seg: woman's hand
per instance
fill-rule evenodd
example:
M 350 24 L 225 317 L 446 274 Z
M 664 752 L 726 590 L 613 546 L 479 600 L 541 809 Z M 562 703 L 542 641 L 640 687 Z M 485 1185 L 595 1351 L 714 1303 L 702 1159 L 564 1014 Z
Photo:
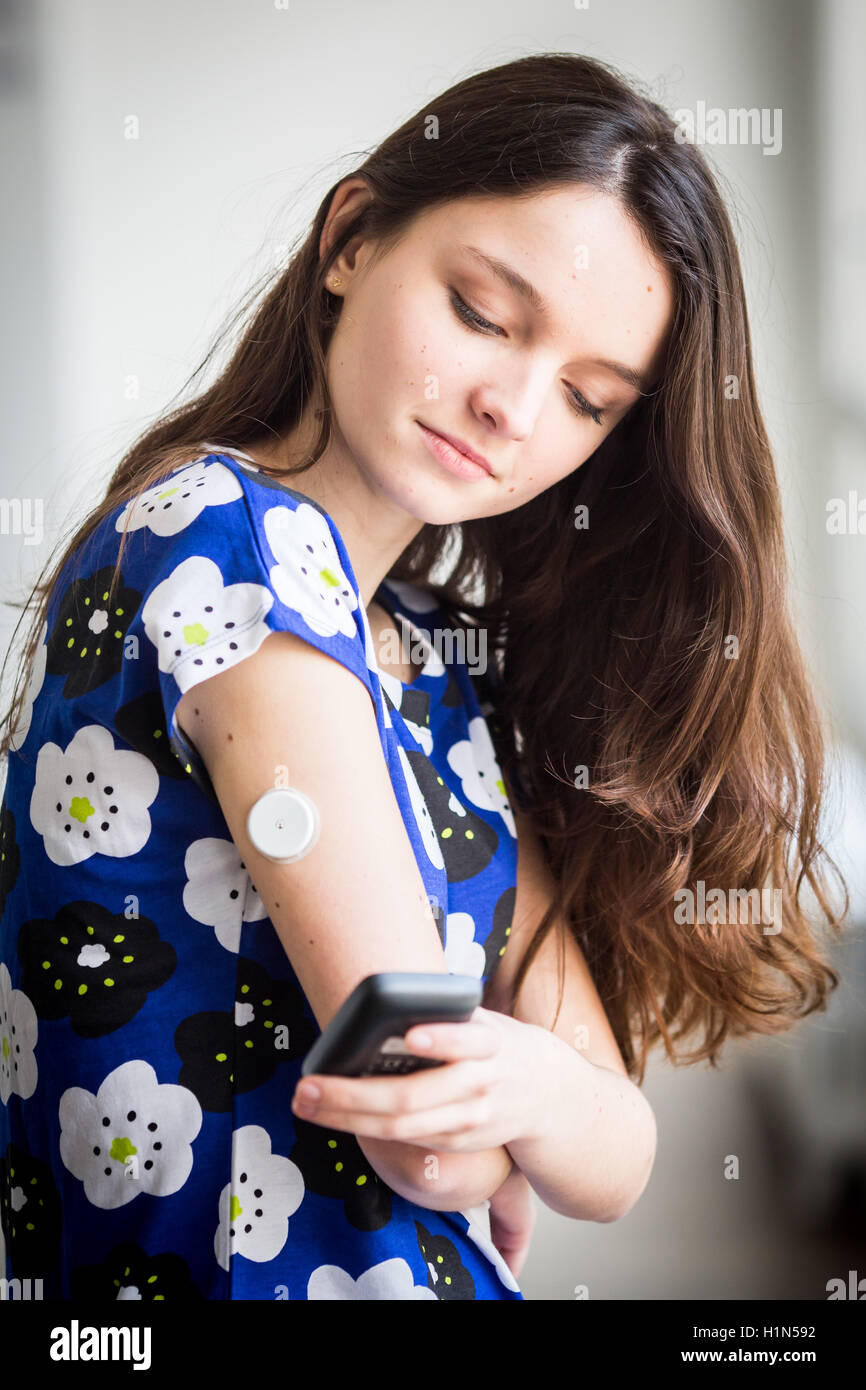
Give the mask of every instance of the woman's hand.
M 489 1212 L 492 1242 L 508 1264 L 515 1278 L 519 1279 L 529 1248 L 536 1221 L 536 1212 L 532 1197 L 532 1189 L 528 1180 L 519 1167 L 515 1164 L 503 1185 L 491 1196 Z
M 349 1077 L 318 1074 L 301 1078 L 292 1101 L 292 1111 L 307 1121 L 362 1136 L 399 1141 L 442 1152 L 470 1152 L 498 1147 L 520 1138 L 541 1138 L 555 1090 L 556 1071 L 550 1048 L 551 1035 L 542 1028 L 478 1006 L 466 1022 L 422 1024 L 411 1028 L 404 1037 L 409 1050 L 421 1056 L 440 1058 L 447 1064 L 402 1076 Z M 322 1093 L 314 1111 L 301 1108 L 300 1099 L 312 1084 Z M 427 1033 L 433 1046 L 421 1047 L 417 1035 Z

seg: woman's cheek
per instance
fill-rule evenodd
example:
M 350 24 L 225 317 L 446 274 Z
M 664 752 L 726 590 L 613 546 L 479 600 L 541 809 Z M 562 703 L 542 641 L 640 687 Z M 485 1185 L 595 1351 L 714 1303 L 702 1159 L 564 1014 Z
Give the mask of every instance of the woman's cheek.
M 440 400 L 453 404 L 461 413 L 468 390 L 478 377 L 477 369 L 465 349 L 465 344 L 455 341 L 446 334 L 441 334 L 438 340 L 429 335 L 426 344 L 426 350 L 423 355 L 425 376 L 426 398 Z M 452 420 L 452 429 L 459 430 L 459 424 Z M 442 424 L 447 426 L 447 421 L 441 420 Z

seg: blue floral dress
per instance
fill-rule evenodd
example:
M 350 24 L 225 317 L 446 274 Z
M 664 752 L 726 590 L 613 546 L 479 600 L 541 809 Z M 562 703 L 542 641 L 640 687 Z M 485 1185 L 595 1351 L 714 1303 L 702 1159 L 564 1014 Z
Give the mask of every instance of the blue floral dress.
M 196 683 L 256 652 L 270 631 L 291 630 L 353 672 L 369 692 L 395 795 L 434 911 L 449 970 L 488 980 L 505 948 L 513 914 L 517 853 L 515 826 L 474 671 L 433 636 L 455 625 L 426 591 L 400 582 L 383 583 L 376 600 L 405 622 L 426 653 L 423 673 L 407 685 L 380 671 L 346 546 L 329 514 L 302 494 L 269 478 L 242 454 L 215 451 L 194 459 L 111 513 L 67 562 L 52 595 L 8 764 L 0 816 L 0 1269 L 50 1299 L 143 1300 L 234 1299 L 523 1299 L 519 1286 L 490 1240 L 489 1201 L 463 1211 L 435 1212 L 404 1200 L 373 1172 L 353 1135 L 300 1120 L 289 1108 L 303 1059 L 319 1033 L 316 1020 L 228 829 L 204 765 L 174 721 L 178 700 Z M 125 524 L 129 530 L 118 587 L 108 590 Z

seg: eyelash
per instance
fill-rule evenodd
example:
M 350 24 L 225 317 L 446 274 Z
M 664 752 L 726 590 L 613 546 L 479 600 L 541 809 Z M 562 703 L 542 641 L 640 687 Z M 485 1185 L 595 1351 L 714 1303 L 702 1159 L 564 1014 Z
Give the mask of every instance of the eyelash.
M 453 287 L 450 291 L 450 301 L 457 316 L 465 325 L 476 331 L 487 333 L 489 328 L 496 329 L 498 326 L 485 319 L 469 306 Z M 569 387 L 575 407 L 579 413 L 589 416 L 594 420 L 596 424 L 601 425 L 604 411 L 591 405 L 575 388 Z

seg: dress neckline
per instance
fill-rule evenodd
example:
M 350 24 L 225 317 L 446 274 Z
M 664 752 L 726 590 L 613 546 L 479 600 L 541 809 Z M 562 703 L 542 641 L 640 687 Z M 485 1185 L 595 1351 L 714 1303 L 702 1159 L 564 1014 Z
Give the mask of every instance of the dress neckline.
M 373 598 L 395 620 L 399 618 L 408 625 L 412 637 L 422 645 L 425 651 L 425 656 L 421 672 L 410 682 L 398 681 L 404 689 L 412 689 L 427 675 L 430 664 L 430 642 L 426 634 L 420 630 L 410 617 L 399 608 L 386 581 L 382 581 Z M 259 466 L 251 456 L 234 447 L 217 448 L 209 444 L 204 446 L 209 453 L 220 454 L 247 460 L 259 471 Z M 290 492 L 295 490 L 287 488 Z
M 208 452 L 208 454 L 228 454 L 232 456 L 244 459 L 251 463 L 259 470 L 259 466 L 251 456 L 236 448 L 224 446 L 220 448 L 207 444 L 203 446 Z

